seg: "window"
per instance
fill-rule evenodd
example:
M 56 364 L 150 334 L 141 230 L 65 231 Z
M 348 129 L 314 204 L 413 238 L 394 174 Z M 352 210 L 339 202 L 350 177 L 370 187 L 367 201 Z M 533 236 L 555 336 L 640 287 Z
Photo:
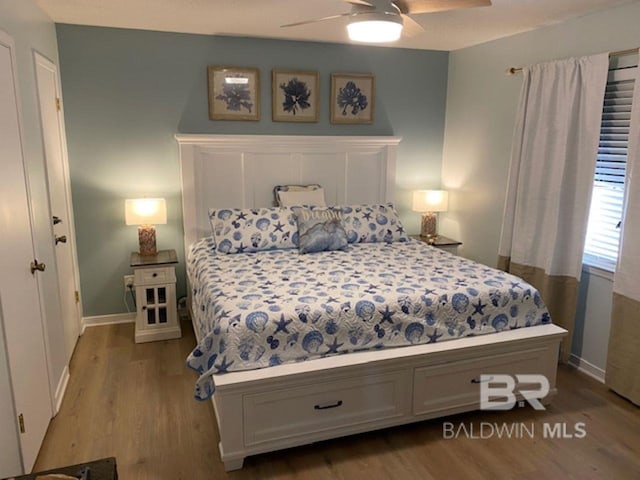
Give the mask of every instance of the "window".
M 636 67 L 610 71 L 605 96 L 600 138 L 588 224 L 583 263 L 613 272 L 617 262 L 620 237 L 620 224 L 622 219 L 628 143 L 635 73 Z

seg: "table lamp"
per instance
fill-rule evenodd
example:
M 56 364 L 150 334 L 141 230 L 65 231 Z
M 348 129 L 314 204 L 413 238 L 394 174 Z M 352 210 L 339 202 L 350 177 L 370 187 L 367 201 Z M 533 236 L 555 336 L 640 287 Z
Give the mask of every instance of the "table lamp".
M 140 254 L 141 256 L 157 255 L 156 242 L 156 231 L 154 225 L 167 223 L 167 218 L 166 203 L 164 198 L 143 198 L 141 199 L 127 199 L 125 202 L 125 219 L 126 225 L 139 225 L 138 230 Z
M 420 236 L 428 240 L 433 241 L 437 238 L 437 223 L 436 212 L 445 212 L 448 208 L 448 192 L 443 190 L 419 190 L 413 192 L 413 205 L 412 210 L 423 213 L 422 219 Z

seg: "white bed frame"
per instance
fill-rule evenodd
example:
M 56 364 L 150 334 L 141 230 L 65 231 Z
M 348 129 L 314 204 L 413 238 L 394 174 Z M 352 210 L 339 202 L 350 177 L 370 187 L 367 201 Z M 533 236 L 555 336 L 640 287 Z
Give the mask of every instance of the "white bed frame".
M 220 456 L 227 471 L 240 469 L 247 456 L 356 433 L 478 409 L 480 405 L 479 378 L 480 374 L 544 374 L 550 383 L 550 393 L 542 400 L 547 404 L 557 392 L 555 384 L 559 345 L 567 331 L 555 325 L 546 325 L 439 343 L 337 356 L 258 370 L 214 375 L 216 391 L 212 399 L 220 435 Z M 177 135 L 180 151 L 185 249 L 197 239 L 210 234 L 207 211 L 213 207 L 261 207 L 273 205 L 274 185 L 318 183 L 324 187 L 328 204 L 380 203 L 394 200 L 396 148 L 401 139 L 396 137 L 187 135 Z M 201 335 L 194 323 L 197 338 Z

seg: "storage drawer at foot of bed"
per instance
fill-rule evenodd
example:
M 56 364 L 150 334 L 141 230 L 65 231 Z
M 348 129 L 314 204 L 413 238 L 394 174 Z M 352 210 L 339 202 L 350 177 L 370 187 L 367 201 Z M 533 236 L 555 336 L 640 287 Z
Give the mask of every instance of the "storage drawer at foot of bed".
M 535 349 L 470 360 L 456 361 L 445 364 L 416 368 L 414 378 L 413 411 L 414 415 L 422 415 L 434 413 L 443 414 L 452 413 L 457 409 L 462 412 L 461 407 L 479 406 L 480 400 L 480 376 L 504 374 L 510 375 L 529 374 L 539 374 L 547 371 L 546 367 L 548 363 L 554 373 L 557 360 L 551 359 L 550 349 L 542 348 Z M 555 382 L 555 375 L 549 379 L 552 387 Z M 500 384 L 496 382 L 493 388 L 500 388 Z
M 411 370 L 405 370 L 376 375 L 352 378 L 308 385 L 303 387 L 245 395 L 243 399 L 244 415 L 244 444 L 250 445 L 331 430 L 403 416 L 410 415 L 410 399 L 407 393 L 410 388 Z

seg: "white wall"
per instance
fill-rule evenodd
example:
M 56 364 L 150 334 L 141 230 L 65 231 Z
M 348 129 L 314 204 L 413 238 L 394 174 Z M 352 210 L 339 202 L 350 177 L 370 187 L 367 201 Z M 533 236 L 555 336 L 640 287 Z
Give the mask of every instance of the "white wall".
M 545 28 L 453 52 L 450 56 L 443 170 L 443 188 L 450 190 L 450 212 L 441 216 L 440 229 L 443 234 L 465 242 L 460 251 L 462 255 L 490 265 L 496 264 L 509 164 L 512 135 L 521 82 L 521 75 L 509 76 L 505 74 L 506 68 L 575 56 L 640 47 L 640 4 L 634 3 Z M 604 329 L 608 332 L 609 316 L 592 307 L 611 295 L 610 282 L 601 278 L 582 290 L 581 304 L 585 306 L 580 312 L 577 329 L 582 328 L 582 336 L 577 338 L 573 348 L 582 358 L 604 369 L 608 338 L 600 335 Z M 601 329 L 583 328 L 594 324 L 601 325 Z
M 43 148 L 36 88 L 33 49 L 37 50 L 57 64 L 58 58 L 55 25 L 36 5 L 34 0 L 0 0 L 0 28 L 12 37 L 15 43 L 18 84 L 22 114 L 24 150 L 30 184 L 30 191 L 34 216 L 36 252 L 39 261 L 46 263 L 50 267 L 41 277 L 42 292 L 45 305 L 46 329 L 50 367 L 50 388 L 55 392 L 66 365 L 66 360 L 63 325 L 60 310 L 57 280 L 55 270 L 55 256 L 51 234 L 51 220 L 48 204 Z M 21 471 L 20 459 L 17 449 L 17 433 L 9 379 L 4 333 L 0 327 L 0 451 L 0 476 Z

